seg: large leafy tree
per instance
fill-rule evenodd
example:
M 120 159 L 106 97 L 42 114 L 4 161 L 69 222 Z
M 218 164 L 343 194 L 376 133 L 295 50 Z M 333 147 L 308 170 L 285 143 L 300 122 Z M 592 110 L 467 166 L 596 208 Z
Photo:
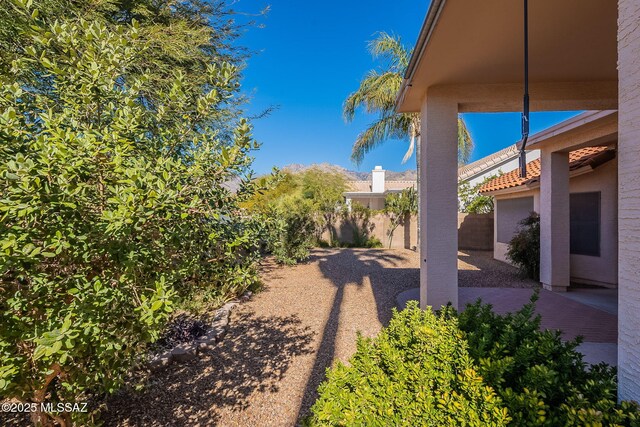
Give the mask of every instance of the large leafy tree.
M 377 119 L 357 137 L 352 150 L 352 160 L 359 163 L 366 154 L 374 148 L 388 140 L 393 139 L 410 140 L 409 147 L 403 159 L 405 163 L 420 145 L 420 138 L 421 132 L 419 115 L 414 113 L 396 113 L 395 108 L 395 100 L 402 83 L 404 71 L 408 65 L 411 54 L 403 45 L 399 37 L 382 32 L 373 40 L 369 44 L 368 48 L 374 59 L 380 59 L 384 62 L 382 68 L 369 71 L 356 91 L 350 94 L 345 101 L 343 108 L 344 117 L 349 122 L 353 120 L 358 109 L 362 108 L 366 113 L 379 115 Z M 458 117 L 458 163 L 467 163 L 473 151 L 473 143 L 468 130 L 463 120 Z
M 150 83 L 140 97 L 151 108 L 157 105 L 159 93 L 170 89 L 176 73 L 181 73 L 184 77 L 183 85 L 199 89 L 208 85 L 207 69 L 211 64 L 225 62 L 240 68 L 247 54 L 245 49 L 237 45 L 236 40 L 246 24 L 239 24 L 234 18 L 235 13 L 229 0 L 195 0 L 173 1 L 139 0 L 31 0 L 31 7 L 37 11 L 39 20 L 50 21 L 64 17 L 80 17 L 89 22 L 98 20 L 111 29 L 130 24 L 135 20 L 138 28 L 138 44 L 145 47 L 144 54 L 128 67 L 126 75 L 122 78 L 130 81 L 144 74 Z M 22 0 L 0 0 L 0 73 L 12 73 L 11 64 L 32 42 L 29 34 L 31 17 L 16 13 L 15 4 Z M 247 99 L 237 95 L 233 97 L 223 97 L 223 102 L 216 104 L 216 113 L 207 118 L 219 131 L 220 135 L 230 140 L 233 133 L 233 121 L 241 115 L 242 106 Z M 24 79 L 30 77 L 30 84 L 36 88 L 47 91 L 50 87 L 50 81 L 26 67 L 19 71 Z M 236 92 L 240 85 L 236 85 L 228 90 Z
M 231 136 L 223 139 L 216 124 L 237 88 L 238 70 L 234 64 L 220 60 L 207 64 L 199 83 L 189 80 L 187 70 L 177 67 L 172 77 L 161 83 L 144 65 L 155 48 L 135 19 L 129 24 L 117 24 L 96 15 L 89 21 L 74 14 L 56 17 L 37 10 L 30 0 L 17 0 L 4 4 L 11 8 L 16 28 L 2 27 L 4 32 L 20 34 L 7 69 L 0 69 L 0 325 L 0 395 L 36 404 L 80 402 L 95 393 L 112 392 L 122 384 L 130 367 L 144 355 L 146 343 L 156 338 L 173 307 L 197 290 L 214 299 L 225 299 L 256 281 L 257 241 L 259 226 L 239 212 L 239 204 L 255 190 L 250 178 L 251 150 L 257 147 L 248 122 L 241 120 L 230 122 Z M 55 412 L 37 409 L 32 415 L 36 425 L 85 425 L 91 420 L 79 418 L 90 414 Z M 243 177 L 236 192 L 230 191 L 225 184 L 234 177 Z

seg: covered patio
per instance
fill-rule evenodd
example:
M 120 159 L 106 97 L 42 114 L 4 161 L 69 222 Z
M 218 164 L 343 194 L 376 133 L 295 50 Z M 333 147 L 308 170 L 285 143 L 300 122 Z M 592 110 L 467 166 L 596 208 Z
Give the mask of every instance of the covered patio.
M 448 0 L 432 0 L 397 100 L 398 112 L 419 112 L 421 116 L 421 243 L 420 304 L 437 308 L 449 302 L 461 307 L 465 297 L 464 291 L 458 292 L 456 211 L 457 115 L 466 112 L 505 112 L 522 111 L 524 63 L 524 2 L 505 0 L 475 2 Z M 618 333 L 619 399 L 640 401 L 640 264 L 640 146 L 640 6 L 636 0 L 620 0 L 616 3 L 597 0 L 538 0 L 529 4 L 528 14 L 529 36 L 529 87 L 531 111 L 618 110 L 617 130 L 618 170 L 618 276 L 619 312 Z M 568 180 L 567 147 L 542 152 L 541 201 L 541 279 L 548 289 L 566 288 L 568 273 L 568 209 L 564 203 Z M 553 299 L 566 297 L 551 294 Z

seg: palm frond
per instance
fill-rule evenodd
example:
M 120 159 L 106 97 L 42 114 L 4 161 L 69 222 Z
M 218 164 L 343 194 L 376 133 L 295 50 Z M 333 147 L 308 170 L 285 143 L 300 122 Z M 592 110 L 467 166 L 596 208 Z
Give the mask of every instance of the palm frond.
M 406 139 L 409 134 L 411 119 L 410 115 L 402 114 L 394 114 L 384 116 L 372 124 L 363 132 L 358 136 L 353 146 L 351 158 L 354 163 L 359 164 L 367 153 L 384 142 L 389 139 Z
M 411 53 L 403 46 L 400 37 L 380 31 L 368 45 L 368 49 L 374 58 L 382 59 L 386 61 L 382 70 L 375 69 L 368 72 L 361 82 L 357 90 L 348 96 L 343 105 L 343 114 L 345 121 L 350 122 L 354 119 L 357 110 L 361 109 L 370 114 L 377 114 L 380 118 L 359 135 L 352 148 L 352 160 L 357 164 L 361 162 L 365 154 L 388 139 L 396 139 L 409 140 L 409 147 L 403 159 L 404 164 L 413 154 L 420 137 L 420 118 L 418 114 L 399 114 L 395 112 L 395 103 L 397 94 L 402 84 L 404 71 L 408 65 Z M 462 119 L 458 117 L 458 163 L 467 163 L 471 157 L 473 150 L 473 142 L 465 123 Z
M 381 73 L 377 71 L 373 70 L 361 81 L 359 88 L 348 96 L 343 105 L 343 116 L 348 123 L 353 120 L 357 109 L 361 108 L 369 114 L 389 114 L 394 111 L 396 95 L 402 82 L 402 78 L 399 74 L 387 71 Z
M 411 114 L 408 114 L 410 122 L 409 123 L 409 131 L 410 143 L 408 148 L 402 160 L 402 164 L 406 163 L 413 154 L 417 147 L 420 143 L 420 115 L 415 113 Z
M 409 146 L 402 160 L 402 164 L 406 163 L 413 154 L 415 150 L 416 142 L 416 135 L 411 135 Z
M 404 73 L 409 61 L 411 52 L 406 49 L 403 45 L 400 37 L 396 35 L 385 33 L 387 32 L 378 32 L 375 38 L 368 43 L 368 48 L 371 54 L 375 58 L 381 58 L 387 60 L 390 68 L 392 70 L 399 73 Z
M 464 164 L 468 163 L 470 159 L 473 152 L 474 146 L 470 133 L 463 119 L 459 117 L 458 120 L 458 138 L 457 142 L 458 146 L 458 164 Z

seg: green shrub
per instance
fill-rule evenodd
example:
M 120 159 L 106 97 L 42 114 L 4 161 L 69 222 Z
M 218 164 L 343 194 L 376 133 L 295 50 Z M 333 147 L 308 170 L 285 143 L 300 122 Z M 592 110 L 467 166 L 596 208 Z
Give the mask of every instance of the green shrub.
M 459 317 L 459 328 L 465 332 L 469 345 L 469 353 L 474 360 L 485 383 L 496 391 L 509 411 L 512 426 L 610 425 L 640 425 L 637 408 L 628 402 L 617 406 L 616 397 L 617 388 L 615 370 L 603 364 L 588 369 L 576 349 L 581 339 L 563 342 L 559 331 L 540 331 L 540 316 L 534 316 L 535 302 L 538 296 L 535 292 L 531 302 L 514 314 L 498 315 L 493 312 L 490 305 L 484 305 L 479 301 L 466 307 Z
M 356 247 L 373 248 L 381 248 L 383 247 L 383 243 L 376 237 L 368 237 L 362 244 Z
M 387 195 L 385 199 L 385 206 L 384 211 L 390 220 L 390 226 L 387 232 L 388 243 L 388 247 L 391 248 L 393 235 L 399 225 L 403 225 L 410 220 L 411 216 L 418 213 L 418 198 L 417 191 L 412 187 L 404 190 L 400 193 L 392 193 Z
M 344 175 L 338 172 L 325 171 L 315 166 L 297 174 L 286 171 L 259 179 L 268 183 L 263 191 L 259 191 L 241 205 L 251 214 L 262 217 L 267 225 L 266 241 L 267 250 L 271 252 L 280 263 L 293 264 L 309 257 L 309 249 L 315 245 L 328 247 L 340 245 L 336 239 L 334 226 L 336 219 L 344 212 L 343 193 L 346 189 Z M 321 240 L 325 231 L 328 236 L 328 241 Z
M 264 217 L 267 224 L 267 248 L 275 257 L 278 262 L 285 264 L 292 265 L 309 257 L 310 251 L 314 244 L 317 225 L 314 218 L 312 205 L 308 200 L 297 198 L 290 198 L 277 205 L 272 205 Z
M 520 228 L 509 243 L 507 257 L 518 267 L 524 276 L 535 280 L 539 280 L 540 270 L 540 219 L 538 213 L 532 212 L 529 216 L 520 222 Z
M 169 91 L 153 89 L 144 74 L 133 78 L 127 73 L 144 57 L 146 41 L 139 41 L 137 26 L 112 28 L 97 20 L 43 21 L 21 1 L 14 11 L 30 21 L 27 38 L 30 42 L 12 64 L 12 73 L 0 75 L 0 163 L 0 325 L 0 395 L 38 403 L 80 402 L 93 393 L 114 392 L 122 383 L 130 367 L 144 356 L 147 342 L 155 340 L 176 303 L 196 290 L 218 296 L 238 292 L 258 280 L 254 266 L 257 256 L 256 223 L 238 214 L 238 202 L 254 191 L 247 178 L 234 194 L 224 185 L 231 179 L 244 176 L 251 160 L 248 154 L 255 146 L 247 123 L 239 120 L 230 139 L 221 140 L 216 126 L 218 107 L 230 99 L 237 88 L 237 69 L 224 61 L 208 67 L 205 86 L 193 86 L 177 73 Z M 47 425 L 55 414 L 34 414 L 37 422 Z M 72 414 L 78 424 L 85 424 L 81 413 Z M 155 95 L 152 103 L 144 95 L 151 89 Z
M 494 197 L 484 195 L 479 192 L 484 185 L 497 177 L 502 175 L 501 171 L 496 175 L 487 176 L 483 181 L 471 186 L 469 182 L 458 182 L 458 209 L 460 212 L 474 214 L 482 214 L 494 212 Z
M 417 426 L 421 425 L 440 426 L 503 426 L 509 421 L 508 414 L 491 388 L 484 385 L 468 353 L 467 346 L 457 325 L 457 319 L 445 311 L 437 316 L 429 310 L 423 311 L 418 308 L 417 303 L 411 303 L 408 308 L 400 312 L 395 311 L 389 325 L 373 340 L 359 337 L 356 354 L 350 359 L 350 366 L 340 363 L 328 372 L 327 380 L 319 387 L 319 397 L 312 409 L 312 414 L 307 421 L 309 425 L 362 426 Z
M 371 234 L 375 225 L 371 221 L 372 210 L 364 206 L 357 202 L 353 202 L 351 208 L 352 209 L 344 209 L 341 218 L 342 222 L 351 226 L 353 230 L 353 238 L 352 243 L 347 244 L 345 243 L 340 244 L 340 246 L 363 248 L 375 248 L 382 247 L 382 242 Z
M 516 427 L 527 426 L 640 426 L 640 413 L 637 404 L 628 402 L 617 403 L 615 369 L 603 364 L 587 367 L 576 349 L 580 339 L 563 343 L 559 331 L 540 331 L 540 317 L 534 315 L 535 293 L 532 302 L 514 314 L 498 315 L 480 301 L 469 306 L 459 315 L 450 308 L 443 309 L 439 315 L 419 310 L 415 301 L 401 312 L 395 312 L 389 325 L 373 340 L 359 337 L 357 350 L 349 366 L 339 363 L 327 372 L 327 380 L 319 387 L 319 396 L 306 423 L 310 425 L 381 425 L 508 425 Z
M 343 193 L 347 190 L 345 177 L 341 172 L 325 171 L 316 167 L 312 167 L 304 172 L 301 176 L 301 184 L 302 196 L 304 200 L 308 200 L 311 204 L 315 221 L 317 226 L 316 231 L 318 241 L 325 230 L 329 236 L 329 242 L 332 246 L 336 244 L 336 240 L 334 224 L 340 215 L 344 210 L 344 198 Z

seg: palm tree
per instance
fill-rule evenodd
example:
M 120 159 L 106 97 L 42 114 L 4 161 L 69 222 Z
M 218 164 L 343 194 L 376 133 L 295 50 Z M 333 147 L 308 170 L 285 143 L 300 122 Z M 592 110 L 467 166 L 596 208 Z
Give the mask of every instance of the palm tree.
M 380 116 L 366 130 L 359 134 L 352 148 L 352 161 L 359 164 L 368 152 L 389 139 L 409 140 L 409 147 L 403 158 L 403 164 L 416 152 L 418 211 L 418 246 L 420 239 L 420 212 L 421 208 L 420 175 L 420 116 L 416 113 L 396 113 L 395 108 L 395 100 L 401 86 L 405 69 L 408 65 L 411 54 L 402 44 L 399 37 L 381 31 L 375 39 L 369 42 L 368 49 L 374 59 L 384 59 L 386 67 L 382 70 L 374 69 L 368 72 L 357 90 L 348 96 L 343 106 L 343 114 L 346 121 L 351 122 L 355 116 L 356 111 L 361 108 L 367 113 Z M 464 121 L 458 117 L 458 163 L 463 164 L 469 161 L 473 148 L 472 139 Z
M 402 82 L 405 69 L 408 65 L 411 54 L 402 44 L 399 37 L 382 32 L 368 44 L 368 49 L 374 59 L 384 59 L 386 67 L 381 70 L 375 69 L 368 72 L 357 90 L 349 95 L 345 101 L 343 108 L 343 114 L 347 122 L 351 122 L 355 116 L 356 111 L 361 108 L 367 113 L 379 115 L 378 119 L 357 137 L 352 150 L 352 160 L 356 163 L 360 163 L 366 154 L 377 146 L 390 139 L 409 139 L 409 147 L 403 159 L 403 163 L 407 161 L 420 146 L 420 116 L 415 113 L 396 113 L 395 108 L 395 101 Z M 458 117 L 458 161 L 460 165 L 469 161 L 473 148 L 473 143 L 468 130 L 463 120 Z M 419 156 L 415 157 L 419 168 Z

